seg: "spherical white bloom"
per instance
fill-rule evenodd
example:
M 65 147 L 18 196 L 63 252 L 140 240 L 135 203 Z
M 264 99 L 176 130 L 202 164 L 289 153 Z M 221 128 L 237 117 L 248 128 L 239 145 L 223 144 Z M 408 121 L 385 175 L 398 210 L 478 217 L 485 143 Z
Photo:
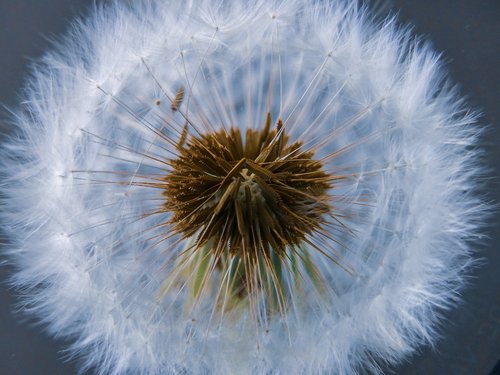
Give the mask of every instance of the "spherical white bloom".
M 46 54 L 34 72 L 14 120 L 18 130 L 2 148 L 3 225 L 12 239 L 9 255 L 18 269 L 13 283 L 23 291 L 27 309 L 48 326 L 52 334 L 72 338 L 71 352 L 102 374 L 350 374 L 364 369 L 377 373 L 380 363 L 396 363 L 423 344 L 435 342 L 439 313 L 456 301 L 472 258 L 470 245 L 485 209 L 475 192 L 478 179 L 475 115 L 466 109 L 441 70 L 438 56 L 391 21 L 376 22 L 353 2 L 251 0 L 166 2 L 148 1 L 116 3 L 97 9 L 91 18 L 77 24 L 55 52 Z

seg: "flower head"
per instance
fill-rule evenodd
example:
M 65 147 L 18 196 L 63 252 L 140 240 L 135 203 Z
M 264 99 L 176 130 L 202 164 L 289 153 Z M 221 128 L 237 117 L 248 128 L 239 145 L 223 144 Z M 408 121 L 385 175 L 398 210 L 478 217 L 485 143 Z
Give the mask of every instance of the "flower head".
M 19 268 L 13 283 L 24 290 L 26 305 L 56 334 L 73 338 L 72 352 L 101 373 L 353 373 L 362 367 L 376 373 L 380 362 L 395 363 L 423 343 L 432 343 L 439 311 L 455 301 L 470 259 L 470 244 L 484 209 L 474 192 L 478 177 L 475 120 L 443 76 L 437 56 L 424 45 L 414 44 L 408 32 L 397 28 L 392 20 L 376 23 L 361 8 L 343 1 L 234 1 L 194 0 L 180 4 L 146 0 L 129 5 L 117 3 L 96 10 L 90 19 L 79 23 L 57 52 L 46 54 L 26 89 L 26 100 L 14 119 L 20 134 L 6 142 L 2 170 L 7 180 L 2 185 L 7 210 L 1 214 L 13 242 L 10 257 Z

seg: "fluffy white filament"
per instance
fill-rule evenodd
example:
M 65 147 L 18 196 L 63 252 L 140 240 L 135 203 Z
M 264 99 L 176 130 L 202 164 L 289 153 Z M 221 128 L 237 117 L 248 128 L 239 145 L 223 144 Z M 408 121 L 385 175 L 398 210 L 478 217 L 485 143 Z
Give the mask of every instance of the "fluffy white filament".
M 484 208 L 474 193 L 478 178 L 475 116 L 467 110 L 445 78 L 437 55 L 389 20 L 377 24 L 359 7 L 343 1 L 242 1 L 191 0 L 184 2 L 140 1 L 125 6 L 121 1 L 96 10 L 91 18 L 77 24 L 55 52 L 45 54 L 24 92 L 24 101 L 14 120 L 18 130 L 3 147 L 1 160 L 3 201 L 2 222 L 12 241 L 9 255 L 17 270 L 13 284 L 24 292 L 25 308 L 46 323 L 52 334 L 72 339 L 71 353 L 84 359 L 84 368 L 95 367 L 100 374 L 237 374 L 351 374 L 363 369 L 378 373 L 380 363 L 396 363 L 421 345 L 435 342 L 438 313 L 456 301 L 471 259 L 470 241 L 475 238 Z M 168 212 L 145 216 L 162 208 L 161 191 L 140 183 L 166 175 L 165 159 L 175 157 L 175 147 L 161 141 L 160 133 L 176 138 L 183 124 L 183 113 L 171 113 L 170 102 L 181 85 L 186 91 L 182 112 L 203 129 L 237 126 L 243 129 L 262 126 L 267 111 L 282 118 L 291 137 L 317 148 L 317 159 L 338 151 L 336 158 L 327 158 L 326 169 L 349 177 L 331 190 L 339 212 L 345 213 L 346 230 L 332 229 L 332 239 L 312 238 L 318 246 L 337 248 L 339 261 L 349 273 L 313 249 L 309 252 L 327 280 L 327 303 L 312 291 L 294 299 L 286 316 L 270 316 L 268 325 L 257 325 L 247 313 L 231 319 L 214 313 L 210 294 L 192 312 L 185 309 L 186 292 L 180 286 L 158 299 L 158 292 L 172 270 L 172 259 L 187 246 L 168 236 Z

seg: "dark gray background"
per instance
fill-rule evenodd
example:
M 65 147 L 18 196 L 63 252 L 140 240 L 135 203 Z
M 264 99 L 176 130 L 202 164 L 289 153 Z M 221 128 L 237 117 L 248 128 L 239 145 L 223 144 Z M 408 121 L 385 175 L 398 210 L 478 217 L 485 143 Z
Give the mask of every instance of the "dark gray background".
M 453 79 L 461 84 L 463 94 L 468 96 L 471 105 L 482 110 L 484 114 L 482 122 L 491 126 L 481 143 L 487 151 L 487 163 L 494 177 L 485 188 L 491 200 L 500 203 L 500 191 L 497 179 L 500 173 L 500 0 L 382 0 L 386 8 L 398 12 L 400 21 L 414 26 L 415 34 L 431 40 L 436 50 L 442 51 Z M 486 265 L 475 271 L 471 286 L 463 292 L 465 303 L 457 309 L 447 314 L 447 321 L 443 322 L 442 337 L 435 349 L 425 348 L 406 363 L 392 370 L 395 375 L 420 374 L 438 375 L 447 374 L 481 375 L 490 373 L 500 355 L 500 254 L 497 247 L 500 242 L 499 220 L 495 217 L 488 231 L 490 238 L 479 251 L 486 260 Z M 16 95 L 28 70 L 29 63 L 50 46 L 50 40 L 63 33 L 74 16 L 85 14 L 93 2 L 89 0 L 0 0 L 0 102 L 8 106 L 15 106 L 17 99 Z M 63 363 L 63 342 L 47 338 L 40 327 L 36 327 L 14 311 L 16 301 L 15 292 L 9 291 L 4 282 L 0 287 L 0 375 L 68 375 L 77 373 L 75 363 Z M 4 266 L 0 271 L 0 280 L 5 282 L 10 272 Z M 0 121 L 1 133 L 8 132 L 8 125 Z

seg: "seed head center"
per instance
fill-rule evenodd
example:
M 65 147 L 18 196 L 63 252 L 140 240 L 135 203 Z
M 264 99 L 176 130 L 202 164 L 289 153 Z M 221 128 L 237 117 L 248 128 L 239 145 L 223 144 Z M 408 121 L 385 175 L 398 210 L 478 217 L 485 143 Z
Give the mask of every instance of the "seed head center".
M 265 201 L 263 196 L 262 191 L 258 184 L 255 180 L 256 174 L 249 172 L 248 168 L 243 168 L 240 174 L 241 181 L 236 199 L 238 199 L 240 204 L 244 206 L 248 203 L 255 204 L 258 199 L 262 204 Z
M 300 141 L 291 142 L 280 119 L 271 130 L 271 116 L 269 112 L 262 130 L 247 129 L 244 139 L 239 128 L 224 129 L 196 136 L 184 136 L 185 143 L 178 146 L 179 158 L 170 160 L 171 170 L 164 180 L 164 210 L 171 213 L 169 224 L 174 232 L 193 243 L 192 252 L 202 254 L 211 262 L 213 268 L 223 271 L 236 260 L 239 269 L 231 274 L 240 281 L 233 283 L 238 295 L 245 296 L 263 288 L 263 283 L 250 280 L 262 278 L 251 273 L 263 273 L 262 268 L 273 268 L 267 278 L 277 279 L 277 268 L 303 245 L 308 236 L 320 229 L 325 222 L 324 216 L 331 211 L 331 199 L 327 191 L 331 188 L 332 177 L 325 172 L 321 162 L 314 159 L 314 150 L 306 150 Z

